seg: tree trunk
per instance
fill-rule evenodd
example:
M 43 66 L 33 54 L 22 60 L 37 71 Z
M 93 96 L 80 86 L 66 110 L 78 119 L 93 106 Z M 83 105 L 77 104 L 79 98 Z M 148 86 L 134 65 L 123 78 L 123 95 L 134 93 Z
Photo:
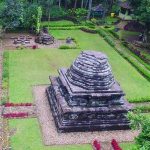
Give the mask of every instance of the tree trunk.
M 77 1 L 79 0 L 75 0 L 74 7 L 75 10 L 77 6 Z
M 91 14 L 92 4 L 92 0 L 89 0 L 89 5 L 87 18 L 89 21 Z
M 85 7 L 86 10 L 88 3 L 89 0 L 86 0 Z
M 82 0 L 81 3 L 81 8 L 83 8 L 84 0 Z
M 61 8 L 61 0 L 59 0 L 59 8 Z
M 67 0 L 65 0 L 65 9 L 67 9 Z
M 49 8 L 48 11 L 48 29 L 50 29 L 50 5 L 47 7 Z

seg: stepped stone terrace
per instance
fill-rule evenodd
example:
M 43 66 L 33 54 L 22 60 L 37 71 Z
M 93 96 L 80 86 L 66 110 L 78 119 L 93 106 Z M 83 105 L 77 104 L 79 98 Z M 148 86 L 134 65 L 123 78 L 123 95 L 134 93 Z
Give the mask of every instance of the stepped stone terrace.
M 126 116 L 127 112 L 131 110 L 131 107 L 124 97 L 125 95 L 120 86 L 113 76 L 110 64 L 108 63 L 108 59 L 106 55 L 100 52 L 90 51 L 83 51 L 77 58 L 73 63 L 69 69 L 63 68 L 59 70 L 59 77 L 50 77 L 51 84 L 46 90 L 47 95 L 51 109 L 55 122 L 58 132 L 69 132 L 90 131 L 113 130 L 124 130 L 129 129 L 129 121 Z

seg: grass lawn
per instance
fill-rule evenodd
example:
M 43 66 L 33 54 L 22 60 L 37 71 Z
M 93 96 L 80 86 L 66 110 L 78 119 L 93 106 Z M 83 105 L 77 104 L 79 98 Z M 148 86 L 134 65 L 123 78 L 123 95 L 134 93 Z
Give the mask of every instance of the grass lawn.
M 121 143 L 120 146 L 123 150 L 134 150 L 136 147 L 137 146 L 133 143 Z
M 77 145 L 72 145 L 58 146 L 60 145 L 54 146 L 44 146 L 42 142 L 42 137 L 37 119 L 11 119 L 13 120 L 9 120 L 9 128 L 12 129 L 16 129 L 16 133 L 13 135 L 12 136 L 10 140 L 11 144 L 12 150 L 49 150 L 63 150 L 61 149 L 68 150 L 91 150 L 91 145 L 87 144 Z M 120 145 L 123 150 L 132 150 L 135 148 L 135 144 L 133 143 L 121 143 Z M 147 115 L 147 117 L 150 117 L 150 113 L 145 115 Z M 30 129 L 30 133 L 29 131 L 28 129 Z M 25 144 L 22 143 L 26 142 L 25 143 Z
M 32 97 L 32 86 L 39 84 L 49 84 L 48 75 L 58 75 L 57 70 L 62 67 L 69 67 L 74 59 L 75 59 L 81 50 L 96 50 L 101 51 L 107 54 L 115 76 L 117 80 L 121 85 L 126 94 L 127 99 L 131 101 L 142 101 L 142 99 L 150 100 L 150 84 L 143 76 L 138 73 L 134 67 L 133 67 L 123 58 L 111 47 L 97 34 L 91 34 L 83 32 L 79 30 L 54 30 L 50 32 L 57 38 L 65 38 L 69 36 L 74 37 L 77 41 L 79 45 L 80 49 L 63 50 L 57 49 L 52 49 L 30 50 L 23 50 L 9 51 L 9 96 L 11 102 L 32 102 L 33 98 Z
M 50 21 L 50 26 L 52 27 L 56 27 L 69 26 L 74 26 L 74 23 L 71 21 L 65 20 L 62 20 L 58 21 Z M 47 21 L 45 21 L 40 24 L 43 26 L 48 26 L 49 24 L 49 22 Z
M 44 146 L 42 142 L 42 138 L 39 127 L 38 123 L 36 119 L 16 119 L 9 121 L 9 127 L 12 129 L 17 129 L 16 133 L 11 137 L 11 144 L 12 150 L 63 150 L 61 149 L 68 150 L 91 150 L 91 146 L 87 144 L 85 145 L 80 145 L 56 146 Z

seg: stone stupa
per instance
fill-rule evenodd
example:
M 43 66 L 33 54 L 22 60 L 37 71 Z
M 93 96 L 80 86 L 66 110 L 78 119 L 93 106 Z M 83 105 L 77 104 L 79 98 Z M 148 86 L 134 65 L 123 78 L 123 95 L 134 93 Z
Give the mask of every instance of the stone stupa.
M 129 121 L 126 116 L 127 113 L 131 108 L 128 102 L 125 100 L 124 95 L 125 95 L 117 82 L 114 78 L 113 74 L 106 55 L 100 52 L 90 51 L 83 51 L 77 58 L 73 63 L 69 69 L 63 68 L 59 70 L 59 77 L 50 77 L 51 84 L 46 91 L 51 109 L 55 122 L 58 132 L 70 132 L 89 131 L 112 130 L 122 130 L 129 129 Z

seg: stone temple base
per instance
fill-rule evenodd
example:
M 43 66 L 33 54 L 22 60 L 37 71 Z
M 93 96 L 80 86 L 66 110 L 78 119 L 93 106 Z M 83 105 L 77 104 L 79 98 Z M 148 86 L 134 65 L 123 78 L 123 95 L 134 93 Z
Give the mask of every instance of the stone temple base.
M 126 115 L 131 109 L 130 105 L 125 98 L 125 95 L 121 88 L 119 84 L 115 79 L 112 73 L 111 67 L 109 63 L 106 55 L 100 52 L 90 51 L 84 51 L 80 53 L 80 54 L 68 69 L 62 68 L 59 71 L 59 77 L 51 77 L 50 75 L 50 80 L 51 84 L 46 91 L 49 102 L 56 125 L 58 132 L 71 132 L 92 131 L 115 130 L 124 130 L 129 129 L 129 125 L 130 123 Z
M 74 109 L 73 110 L 71 106 L 67 105 L 67 103 L 63 97 L 60 98 L 61 109 L 60 110 L 58 104 L 57 106 L 58 98 L 57 100 L 53 94 L 54 93 L 50 86 L 46 90 L 47 95 L 49 103 L 50 106 L 53 113 L 53 115 L 58 132 L 73 132 L 96 131 L 115 130 L 125 130 L 130 129 L 129 126 L 129 122 L 124 115 L 125 115 L 126 111 L 127 110 L 122 107 L 117 106 L 117 108 L 112 106 L 109 108 L 94 108 L 94 109 L 89 107 L 89 108 L 84 107 L 86 108 L 79 107 Z M 52 78 L 52 84 L 56 86 L 58 88 L 57 91 L 57 97 L 58 95 L 60 96 L 61 95 L 59 90 L 58 89 L 60 88 L 56 78 Z M 78 119 L 76 118 L 70 118 L 73 117 L 78 117 Z M 66 112 L 68 114 L 70 114 L 65 116 Z
M 98 139 L 102 142 L 109 142 L 114 138 L 119 142 L 132 142 L 136 136 L 138 136 L 139 131 L 125 130 L 108 131 L 82 132 L 78 132 L 62 133 L 58 133 L 55 124 L 49 104 L 45 91 L 48 86 L 49 85 L 42 85 L 34 87 L 33 94 L 37 112 L 37 116 L 40 128 L 43 144 L 47 146 L 56 145 L 62 145 L 81 144 L 86 144 L 91 143 L 93 139 L 97 138 Z

